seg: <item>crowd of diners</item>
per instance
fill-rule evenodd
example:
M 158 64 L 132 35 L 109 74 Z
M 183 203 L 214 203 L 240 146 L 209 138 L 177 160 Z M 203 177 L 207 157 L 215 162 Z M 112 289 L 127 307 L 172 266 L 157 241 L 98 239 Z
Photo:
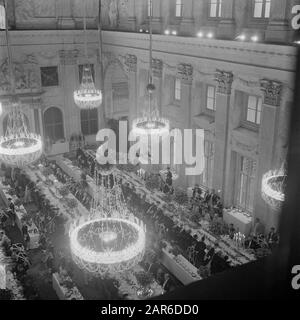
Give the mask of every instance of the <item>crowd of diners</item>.
M 175 225 L 173 221 L 165 215 L 158 205 L 151 205 L 138 195 L 125 183 L 122 188 L 129 207 L 138 218 L 144 221 L 148 229 L 147 250 L 143 263 L 145 267 L 167 291 L 174 290 L 178 284 L 175 278 L 159 263 L 161 251 L 165 240 L 171 243 L 172 247 L 183 255 L 197 267 L 201 276 L 205 277 L 215 273 L 224 271 L 229 268 L 228 258 L 216 250 L 216 246 L 207 247 L 204 236 L 200 241 L 194 237 L 187 231 Z M 40 248 L 42 252 L 41 262 L 45 265 L 45 270 L 49 275 L 58 270 L 58 267 L 54 265 L 54 247 L 50 239 L 50 235 L 60 228 L 64 229 L 66 219 L 57 208 L 52 206 L 39 189 L 21 170 L 2 165 L 1 170 L 4 177 L 3 183 L 8 185 L 13 189 L 20 200 L 24 205 L 33 203 L 38 210 L 31 213 L 31 218 L 38 227 L 40 234 Z M 30 236 L 28 232 L 28 225 L 31 221 L 23 221 L 21 233 L 23 237 L 22 245 L 18 247 L 22 254 L 18 255 L 8 235 L 9 229 L 16 227 L 16 208 L 14 202 L 9 197 L 7 207 L 0 211 L 0 245 L 8 256 L 14 257 L 14 271 L 22 283 L 28 297 L 34 299 L 38 297 L 32 281 L 26 274 L 30 264 L 27 254 L 28 246 L 30 242 Z M 83 150 L 79 149 L 76 156 L 77 165 L 82 169 L 83 173 L 81 181 L 77 182 L 62 171 L 55 161 L 51 161 L 44 157 L 39 161 L 46 167 L 50 167 L 58 180 L 69 187 L 69 189 L 80 202 L 89 210 L 91 205 L 91 198 L 87 191 L 86 174 L 94 177 L 97 164 L 94 159 L 86 154 Z M 194 186 L 189 208 L 208 220 L 222 219 L 222 204 L 218 195 L 213 191 L 204 193 L 199 186 Z M 256 218 L 254 230 L 244 243 L 246 247 L 254 250 L 264 247 L 273 249 L 278 245 L 279 237 L 276 231 L 273 227 L 268 234 L 264 236 L 262 223 Z M 168 169 L 169 175 L 164 184 L 170 186 L 161 191 L 168 192 L 172 189 L 172 172 Z M 228 229 L 229 237 L 233 239 L 234 235 L 237 231 L 231 224 Z M 72 273 L 72 262 L 68 259 L 68 272 Z M 193 257 L 186 255 L 190 248 L 193 248 Z

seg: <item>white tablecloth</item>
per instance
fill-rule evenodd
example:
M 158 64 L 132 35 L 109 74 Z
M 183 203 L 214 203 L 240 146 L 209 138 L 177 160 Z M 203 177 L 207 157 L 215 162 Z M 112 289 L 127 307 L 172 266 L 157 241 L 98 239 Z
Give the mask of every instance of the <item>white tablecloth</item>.
M 237 228 L 239 232 L 240 232 L 246 236 L 248 236 L 251 230 L 252 220 L 252 218 L 247 216 L 243 213 L 239 212 L 235 209 L 231 210 L 227 209 L 224 209 L 223 213 L 223 217 L 224 221 L 228 224 L 233 224 L 236 230 Z
M 74 284 L 74 287 L 72 289 L 72 294 L 70 295 L 68 295 L 69 290 L 61 285 L 59 280 L 59 276 L 58 273 L 53 273 L 52 278 L 52 285 L 57 295 L 60 300 L 70 300 L 74 299 L 79 300 L 84 300 L 81 294 L 78 289 Z
M 195 281 L 201 280 L 201 278 L 198 274 L 197 272 L 197 268 L 194 266 L 187 260 L 181 255 L 178 255 L 176 259 L 171 253 L 169 253 L 167 249 L 162 249 L 162 257 L 161 261 L 166 268 L 180 281 L 185 285 L 189 284 Z

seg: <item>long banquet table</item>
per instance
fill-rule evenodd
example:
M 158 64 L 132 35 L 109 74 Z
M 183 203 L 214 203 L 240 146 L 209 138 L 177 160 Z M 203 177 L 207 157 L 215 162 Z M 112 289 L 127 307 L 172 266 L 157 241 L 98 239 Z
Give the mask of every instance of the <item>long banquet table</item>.
M 30 235 L 29 249 L 34 249 L 38 247 L 39 245 L 40 234 L 38 229 L 34 222 L 33 221 L 30 223 L 26 223 L 26 224 L 28 228 L 29 237 Z M 8 200 L 10 197 L 14 201 L 18 200 L 18 198 L 15 194 L 11 195 L 9 192 L 10 188 L 10 186 L 4 185 L 0 180 L 0 193 L 2 200 L 6 203 L 4 204 L 8 205 Z M 27 212 L 24 206 L 20 205 L 21 206 L 16 206 L 16 224 L 22 233 L 23 219 L 26 215 L 27 217 Z
M 63 285 L 60 275 L 57 273 L 53 273 L 52 276 L 52 284 L 53 288 L 57 295 L 60 300 L 84 300 L 83 296 L 81 294 L 78 289 L 75 285 L 71 288 L 70 289 Z M 72 282 L 71 277 L 67 277 L 71 284 Z
M 228 240 L 226 236 L 218 237 L 214 235 L 202 224 L 200 226 L 190 221 L 187 215 L 178 213 L 173 209 L 168 209 L 169 205 L 163 198 L 164 194 L 158 190 L 152 191 L 146 188 L 144 181 L 133 172 L 120 171 L 118 168 L 115 168 L 116 173 L 122 178 L 123 183 L 127 182 L 129 186 L 134 187 L 137 194 L 144 195 L 146 196 L 146 201 L 153 204 L 158 204 L 158 207 L 162 208 L 165 215 L 172 219 L 175 224 L 191 232 L 191 234 L 196 236 L 199 241 L 204 235 L 206 244 L 212 246 L 217 245 L 219 251 L 223 252 L 223 254 L 229 256 L 229 263 L 233 266 L 244 264 L 256 260 L 255 256 L 242 248 L 234 245 Z M 81 174 L 81 170 L 73 164 L 70 160 L 63 157 L 55 157 L 57 164 L 67 173 L 76 180 L 80 179 Z M 87 180 L 89 187 L 89 191 L 91 195 L 95 192 L 96 188 L 95 184 L 92 178 L 90 176 Z M 95 158 L 96 154 L 94 150 L 85 150 L 88 156 Z M 178 207 L 179 211 L 184 212 L 185 208 L 174 203 L 172 203 L 173 207 Z
M 66 204 L 64 200 L 53 192 L 50 191 L 49 186 L 45 184 L 45 178 L 42 173 L 41 170 L 33 167 L 29 168 L 26 168 L 25 172 L 31 181 L 35 182 L 40 191 L 45 195 L 52 205 L 56 206 L 60 211 L 67 219 L 65 226 L 66 232 L 70 231 L 69 230 L 69 225 L 74 221 L 80 219 L 86 219 L 89 215 L 88 210 L 71 194 L 68 195 L 68 197 L 77 201 L 77 208 L 72 210 Z M 120 285 L 119 290 L 122 294 L 127 294 L 129 299 L 142 299 L 136 294 L 139 287 L 136 279 L 134 275 L 135 272 L 138 272 L 144 270 L 139 266 L 135 266 L 134 270 L 130 270 L 125 273 L 116 275 L 116 279 L 119 280 Z M 60 285 L 59 278 L 57 274 L 53 274 L 52 281 L 53 287 L 57 294 L 60 299 L 66 300 L 65 289 Z M 163 290 L 161 286 L 154 280 L 150 286 L 153 291 L 154 296 L 162 294 Z M 61 187 L 62 185 L 59 181 L 55 180 L 55 184 L 57 188 Z

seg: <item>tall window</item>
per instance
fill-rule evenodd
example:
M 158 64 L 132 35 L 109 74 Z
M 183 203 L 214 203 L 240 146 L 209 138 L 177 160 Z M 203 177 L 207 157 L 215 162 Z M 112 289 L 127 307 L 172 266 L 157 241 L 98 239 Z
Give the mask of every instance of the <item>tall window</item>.
M 262 103 L 262 98 L 260 97 L 252 96 L 248 96 L 248 100 L 247 111 L 246 119 L 247 121 L 252 123 L 258 125 L 261 123 L 261 119 Z
M 211 85 L 207 86 L 206 106 L 207 109 L 213 111 L 217 110 L 216 109 L 216 88 L 213 86 L 209 86 Z
M 3 29 L 4 31 L 6 24 L 5 9 L 3 5 L 0 4 L 0 29 Z
M 271 0 L 255 0 L 254 7 L 254 18 L 270 18 Z
M 45 111 L 44 116 L 45 136 L 50 138 L 52 141 L 54 143 L 64 139 L 64 133 L 63 116 L 62 112 L 59 108 L 55 107 L 50 107 Z
M 222 16 L 222 0 L 210 0 L 210 7 L 209 16 L 212 17 L 218 18 Z
M 51 66 L 47 67 L 42 67 L 40 68 L 41 74 L 41 81 L 42 87 L 46 87 L 57 86 L 59 85 L 58 73 L 58 69 L 57 66 Z
M 176 17 L 181 17 L 182 15 L 182 11 L 183 7 L 182 0 L 176 0 Z
M 178 78 L 176 78 L 175 81 L 175 93 L 174 91 L 175 100 L 179 101 L 180 99 L 181 101 L 181 80 Z
M 147 13 L 148 17 L 153 16 L 153 12 L 152 1 L 154 0 L 148 0 L 147 3 Z
M 251 213 L 253 212 L 254 196 L 255 187 L 256 165 L 256 161 L 242 156 L 240 156 L 239 161 L 239 167 L 238 178 L 239 180 L 237 186 L 237 206 L 243 210 Z
M 213 166 L 213 161 L 214 149 L 213 143 L 209 141 L 204 141 L 204 166 L 203 177 L 202 182 L 205 187 L 210 188 L 212 187 Z
M 85 110 L 81 110 L 81 130 L 83 135 L 93 135 L 97 133 L 98 131 L 98 109 L 89 109 Z

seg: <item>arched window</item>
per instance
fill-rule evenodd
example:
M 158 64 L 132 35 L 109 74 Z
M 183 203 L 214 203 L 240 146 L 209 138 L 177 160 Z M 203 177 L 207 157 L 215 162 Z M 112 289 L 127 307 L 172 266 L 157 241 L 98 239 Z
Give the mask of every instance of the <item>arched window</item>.
M 6 115 L 3 120 L 3 134 L 5 134 L 7 130 L 8 115 Z M 29 122 L 29 121 L 26 115 L 23 113 L 25 124 L 28 130 L 30 129 Z
M 63 119 L 63 115 L 60 109 L 56 107 L 49 107 L 44 113 L 44 118 L 45 136 L 50 138 L 52 141 L 54 143 L 64 139 L 64 130 Z
M 97 134 L 98 130 L 98 109 L 90 109 L 86 110 L 81 110 L 81 130 L 83 135 L 92 135 Z

